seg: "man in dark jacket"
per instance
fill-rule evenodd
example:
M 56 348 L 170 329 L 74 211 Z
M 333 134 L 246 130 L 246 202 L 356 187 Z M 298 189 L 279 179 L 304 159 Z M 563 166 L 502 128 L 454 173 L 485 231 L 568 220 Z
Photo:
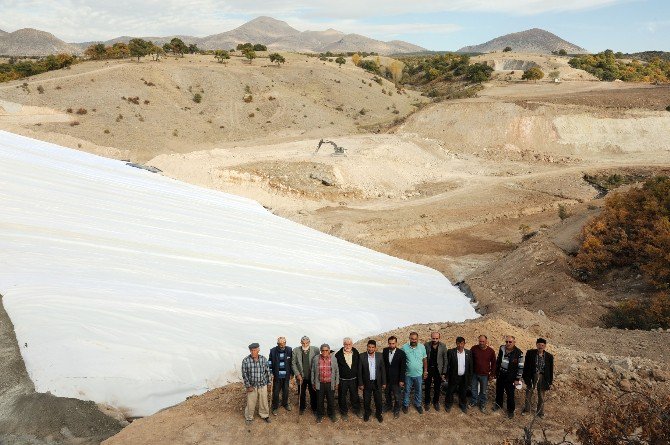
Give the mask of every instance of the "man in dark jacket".
M 448 383 L 447 394 L 445 400 L 445 410 L 449 412 L 453 404 L 454 394 L 457 390 L 459 397 L 459 407 L 464 413 L 467 412 L 467 402 L 466 398 L 467 390 L 471 385 L 473 367 L 472 354 L 470 350 L 465 349 L 465 339 L 459 336 L 456 340 L 456 348 L 449 349 L 447 353 L 447 379 Z
M 391 336 L 388 340 L 388 347 L 383 349 L 382 355 L 387 381 L 387 387 L 385 393 L 385 404 L 384 411 L 389 411 L 393 410 L 394 418 L 398 418 L 402 401 L 401 398 L 401 392 L 404 387 L 406 363 L 406 357 L 404 351 L 397 348 L 397 337 Z
M 441 390 L 442 382 L 446 379 L 445 375 L 447 367 L 447 359 L 446 355 L 447 349 L 446 345 L 440 341 L 440 332 L 431 332 L 431 341 L 425 343 L 428 367 L 428 375 L 424 382 L 425 389 L 424 396 L 424 410 L 429 411 L 431 402 L 436 410 L 439 410 L 439 399 L 441 395 Z M 432 399 L 431 396 L 431 387 L 432 389 Z
M 496 363 L 496 376 L 497 380 L 496 387 L 496 400 L 492 410 L 495 411 L 503 407 L 503 397 L 506 392 L 507 398 L 507 410 L 509 418 L 513 418 L 515 409 L 515 385 L 521 382 L 524 366 L 524 357 L 523 353 L 519 348 L 515 346 L 515 336 L 506 336 L 505 344 L 500 347 Z
M 360 399 L 358 393 L 358 382 L 357 384 L 360 355 L 356 348 L 353 347 L 353 340 L 348 337 L 343 339 L 343 346 L 335 355 L 339 370 L 340 383 L 338 391 L 338 401 L 341 414 L 345 421 L 348 417 L 348 410 L 347 397 L 349 397 L 352 410 L 356 416 L 360 414 Z
M 553 382 L 553 368 L 554 364 L 553 355 L 545 350 L 546 346 L 546 340 L 542 338 L 538 338 L 536 342 L 536 349 L 526 351 L 525 363 L 523 371 L 523 379 L 526 385 L 525 405 L 522 414 L 530 412 L 532 399 L 534 390 L 537 389 L 537 407 L 536 412 L 539 417 L 544 417 L 544 392 L 550 389 Z
M 289 385 L 291 377 L 292 349 L 286 346 L 286 340 L 284 336 L 277 339 L 277 346 L 272 348 L 269 353 L 268 362 L 271 374 L 273 379 L 272 384 L 272 412 L 275 417 L 278 413 L 279 401 L 279 393 L 282 392 L 282 399 L 281 404 L 286 410 L 291 411 L 291 406 L 288 401 L 289 391 Z
M 376 352 L 376 340 L 369 340 L 367 344 L 367 351 L 360 354 L 358 379 L 359 381 L 359 388 L 363 390 L 364 398 L 364 421 L 368 422 L 371 414 L 371 401 L 374 396 L 376 418 L 379 422 L 383 422 L 382 411 L 382 392 L 386 387 L 386 379 L 385 368 L 381 353 Z

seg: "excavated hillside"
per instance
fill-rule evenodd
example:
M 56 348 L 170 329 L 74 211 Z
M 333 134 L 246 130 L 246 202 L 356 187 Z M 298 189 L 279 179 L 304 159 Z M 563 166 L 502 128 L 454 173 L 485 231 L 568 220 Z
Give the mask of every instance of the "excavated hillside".
M 420 105 L 428 100 L 412 90 L 400 94 L 390 82 L 376 83 L 371 75 L 347 62 L 340 70 L 335 64 L 292 54 L 281 68 L 256 59 L 251 66 L 235 58 L 226 67 L 202 56 L 157 62 L 92 62 L 31 78 L 25 88 L 18 82 L 0 85 L 0 128 L 111 157 L 147 163 L 180 180 L 256 199 L 274 213 L 370 248 L 433 267 L 455 281 L 466 281 L 485 317 L 464 323 L 399 327 L 394 331 L 404 342 L 410 329 L 417 329 L 424 340 L 436 329 L 450 345 L 459 334 L 471 344 L 479 333 L 487 334 L 496 348 L 508 332 L 517 336 L 523 349 L 531 347 L 536 336 L 545 336 L 557 358 L 557 380 L 542 425 L 555 438 L 597 407 L 597 396 L 638 388 L 668 394 L 668 353 L 657 346 L 667 340 L 668 332 L 621 331 L 598 328 L 600 314 L 621 297 L 635 294 L 634 282 L 620 290 L 589 286 L 574 279 L 570 261 L 578 244 L 580 228 L 602 207 L 602 192 L 584 180 L 584 175 L 634 173 L 644 176 L 670 172 L 669 115 L 662 104 L 670 95 L 668 87 L 593 81 L 583 70 L 566 71 L 563 82 L 520 82 L 505 73 L 486 85 L 476 98 Z M 310 417 L 282 411 L 271 425 L 243 425 L 243 395 L 238 384 L 213 391 L 131 424 L 105 444 L 176 443 L 245 443 L 270 440 L 291 444 L 299 434 L 303 442 L 349 443 L 370 432 L 378 442 L 404 443 L 419 440 L 460 444 L 496 443 L 506 437 L 519 437 L 528 418 L 507 419 L 493 414 L 408 414 L 409 418 L 371 425 L 355 419 L 345 423 L 315 425 Z M 510 59 L 551 67 L 552 57 L 513 54 Z M 331 145 L 314 152 L 321 137 L 346 148 L 346 156 L 331 156 Z M 461 428 L 444 427 L 456 419 Z M 203 95 L 199 104 L 192 101 L 195 93 Z M 389 332 L 375 337 L 384 343 Z

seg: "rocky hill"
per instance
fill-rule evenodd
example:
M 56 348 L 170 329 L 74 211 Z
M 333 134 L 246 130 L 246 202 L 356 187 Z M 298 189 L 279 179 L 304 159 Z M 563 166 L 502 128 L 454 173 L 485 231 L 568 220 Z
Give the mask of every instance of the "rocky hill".
M 498 37 L 482 44 L 464 47 L 458 50 L 458 52 L 467 53 L 479 53 L 500 52 L 505 48 L 509 46 L 513 51 L 522 52 L 546 54 L 563 49 L 569 54 L 578 54 L 587 52 L 588 51 L 563 39 L 548 31 L 537 28 L 534 28 L 529 30 L 513 33 Z
M 10 33 L 0 32 L 0 55 L 15 56 L 36 56 L 60 53 L 80 53 L 81 49 L 74 45 L 69 44 L 59 39 L 50 33 L 30 28 L 24 28 Z
M 357 34 L 346 34 L 333 28 L 323 31 L 300 31 L 290 26 L 286 22 L 269 17 L 260 16 L 232 30 L 200 38 L 191 36 L 177 36 L 187 44 L 196 43 L 200 49 L 227 49 L 234 48 L 238 44 L 247 42 L 265 44 L 269 49 L 276 50 L 303 52 L 322 52 L 329 51 L 346 52 L 353 51 L 376 52 L 382 54 L 400 53 L 420 51 L 425 51 L 424 48 L 405 42 L 397 40 L 386 42 L 370 38 Z M 146 40 L 161 44 L 168 41 L 174 36 L 168 37 L 142 37 Z M 103 42 L 108 45 L 118 42 L 127 42 L 133 37 L 125 36 Z M 87 42 L 79 45 L 85 47 L 94 42 Z

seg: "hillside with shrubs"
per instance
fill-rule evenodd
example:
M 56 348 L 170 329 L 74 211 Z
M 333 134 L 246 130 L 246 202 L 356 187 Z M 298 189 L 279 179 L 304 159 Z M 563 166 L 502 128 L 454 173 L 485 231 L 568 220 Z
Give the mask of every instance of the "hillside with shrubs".
M 605 326 L 634 329 L 670 328 L 670 177 L 656 177 L 648 180 L 640 187 L 613 194 L 608 198 L 601 214 L 584 227 L 582 234 L 583 240 L 575 261 L 575 271 L 584 281 L 595 281 L 613 270 L 625 270 L 632 276 L 639 276 L 652 288 L 651 297 L 641 295 L 624 300 L 603 316 Z
M 569 64 L 574 68 L 584 70 L 601 80 L 610 81 L 618 80 L 630 82 L 665 83 L 670 82 L 670 60 L 659 57 L 651 57 L 646 61 L 635 59 L 623 59 L 624 55 L 620 53 L 615 53 L 611 50 L 607 50 L 598 54 L 586 55 L 581 55 L 570 59 Z
M 430 97 L 438 99 L 454 99 L 474 96 L 481 88 L 481 83 L 490 79 L 494 68 L 484 63 L 471 63 L 469 55 L 463 54 L 446 53 L 432 56 L 405 57 L 399 58 L 405 65 L 402 81 L 405 85 L 410 85 L 424 92 Z

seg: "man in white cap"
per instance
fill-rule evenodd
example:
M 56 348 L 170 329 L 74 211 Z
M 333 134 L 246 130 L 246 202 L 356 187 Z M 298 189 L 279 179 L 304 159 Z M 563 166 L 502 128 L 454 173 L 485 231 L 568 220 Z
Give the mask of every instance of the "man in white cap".
M 319 349 L 315 346 L 310 346 L 310 337 L 303 336 L 300 342 L 302 345 L 293 349 L 292 358 L 292 372 L 296 379 L 300 394 L 299 399 L 299 412 L 301 416 L 306 408 L 306 393 L 309 392 L 310 396 L 310 405 L 312 412 L 316 414 L 317 402 L 317 398 L 316 391 L 311 380 L 311 363 L 313 358 L 319 355 Z
M 259 343 L 253 343 L 248 346 L 250 354 L 242 360 L 242 376 L 247 395 L 247 404 L 245 410 L 245 415 L 246 423 L 249 424 L 253 421 L 257 403 L 258 405 L 258 413 L 261 418 L 270 424 L 267 387 L 270 381 L 270 371 L 267 359 L 263 356 L 259 354 L 260 348 Z

